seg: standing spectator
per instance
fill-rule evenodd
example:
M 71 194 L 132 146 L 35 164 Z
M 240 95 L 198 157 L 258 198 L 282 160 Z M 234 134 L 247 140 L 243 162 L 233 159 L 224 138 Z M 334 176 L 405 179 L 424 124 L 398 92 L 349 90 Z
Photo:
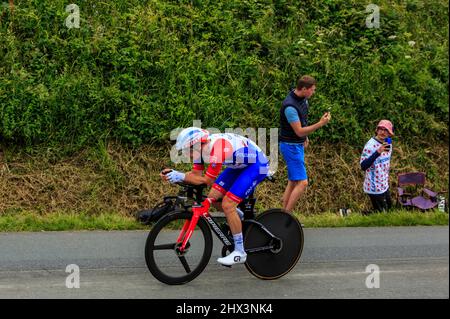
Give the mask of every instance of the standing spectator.
M 280 124 L 281 130 L 279 138 L 280 150 L 286 163 L 288 172 L 288 182 L 283 197 L 283 209 L 290 213 L 292 212 L 297 202 L 306 189 L 308 184 L 308 180 L 304 158 L 304 148 L 308 146 L 308 135 L 328 123 L 331 118 L 330 112 L 326 112 L 318 122 L 312 125 L 308 126 L 308 99 L 314 94 L 316 87 L 316 81 L 313 77 L 304 75 L 298 80 L 296 88 L 290 92 L 283 102 L 280 111 Z
M 386 211 L 392 207 L 392 202 L 389 187 L 389 176 L 390 162 L 392 151 L 392 145 L 390 142 L 390 138 L 394 135 L 393 130 L 393 126 L 391 122 L 387 120 L 381 120 L 378 124 L 375 132 L 375 136 L 370 139 L 366 144 L 362 153 L 360 160 L 361 169 L 365 172 L 364 191 L 369 197 L 375 211 Z

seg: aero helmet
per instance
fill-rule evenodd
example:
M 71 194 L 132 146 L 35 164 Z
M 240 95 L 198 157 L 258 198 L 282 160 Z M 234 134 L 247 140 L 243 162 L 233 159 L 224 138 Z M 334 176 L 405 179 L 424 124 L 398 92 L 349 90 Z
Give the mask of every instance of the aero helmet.
M 207 139 L 209 135 L 208 131 L 200 128 L 194 127 L 190 127 L 182 130 L 179 134 L 176 141 L 175 147 L 177 151 L 190 147 L 195 144 L 199 142 L 206 142 Z

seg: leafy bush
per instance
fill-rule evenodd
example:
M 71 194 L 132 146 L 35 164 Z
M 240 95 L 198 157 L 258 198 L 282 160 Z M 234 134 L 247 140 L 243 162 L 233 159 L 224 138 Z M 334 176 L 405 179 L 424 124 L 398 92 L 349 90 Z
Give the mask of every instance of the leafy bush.
M 0 8 L 0 138 L 9 143 L 31 146 L 37 144 L 84 146 L 106 137 L 114 138 L 135 145 L 167 142 L 171 129 L 191 125 L 194 119 L 201 119 L 204 127 L 278 127 L 278 115 L 280 103 L 299 75 L 310 74 L 318 79 L 317 95 L 311 99 L 311 121 L 316 122 L 328 105 L 333 109 L 333 123 L 314 134 L 314 139 L 362 144 L 379 119 L 386 118 L 392 120 L 401 138 L 414 144 L 419 136 L 429 139 L 448 139 L 448 2 L 443 0 L 429 1 L 380 1 L 380 28 L 366 28 L 366 1 L 322 0 L 293 1 L 245 0 L 216 1 L 118 0 L 101 2 L 82 0 L 73 1 L 80 7 L 81 23 L 80 29 L 68 29 L 65 24 L 67 2 L 60 0 L 16 0 L 13 13 L 7 5 Z

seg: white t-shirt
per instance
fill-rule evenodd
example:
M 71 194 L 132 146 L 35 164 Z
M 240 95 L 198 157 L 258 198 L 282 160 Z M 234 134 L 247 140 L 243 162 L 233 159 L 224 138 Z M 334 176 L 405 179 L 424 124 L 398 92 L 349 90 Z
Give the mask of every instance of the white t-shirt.
M 392 151 L 392 144 L 389 152 L 384 152 L 379 156 L 376 159 L 371 166 L 367 169 L 365 173 L 364 187 L 364 192 L 370 194 L 381 194 L 387 191 L 389 187 L 389 176 L 390 162 Z M 371 138 L 366 144 L 363 151 L 361 156 L 360 163 L 366 159 L 373 155 L 382 144 L 375 139 L 376 138 Z

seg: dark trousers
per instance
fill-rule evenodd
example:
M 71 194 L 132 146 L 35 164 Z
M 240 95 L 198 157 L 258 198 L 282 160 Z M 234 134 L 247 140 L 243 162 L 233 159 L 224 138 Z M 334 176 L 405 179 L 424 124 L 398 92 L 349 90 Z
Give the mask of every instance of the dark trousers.
M 389 188 L 387 191 L 381 194 L 368 194 L 372 203 L 373 207 L 375 211 L 384 211 L 389 210 L 392 206 L 392 201 L 390 193 L 390 192 Z

